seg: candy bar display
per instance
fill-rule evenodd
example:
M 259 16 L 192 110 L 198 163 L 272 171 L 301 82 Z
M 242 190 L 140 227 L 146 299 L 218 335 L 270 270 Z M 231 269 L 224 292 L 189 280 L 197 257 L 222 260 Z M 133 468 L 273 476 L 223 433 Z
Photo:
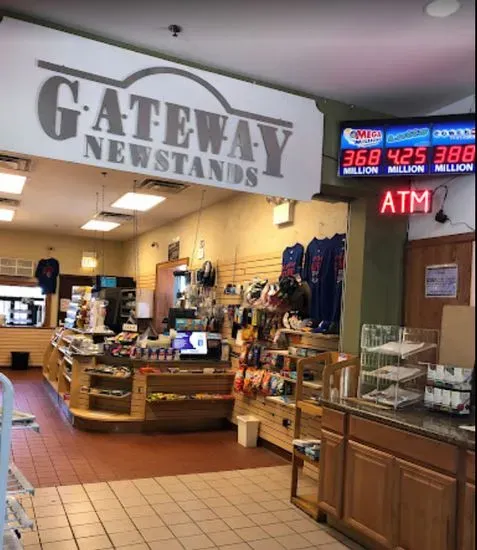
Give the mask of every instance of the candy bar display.
M 122 379 L 131 377 L 132 373 L 131 369 L 129 367 L 121 366 L 97 365 L 92 367 L 86 367 L 84 370 L 85 373 L 92 375 L 102 375 L 109 376 Z
M 138 337 L 138 333 L 132 332 L 122 332 L 112 338 L 108 338 L 105 343 L 105 349 L 108 353 L 114 357 L 130 357 L 133 349 L 135 347 L 136 341 Z
M 162 392 L 148 393 L 147 400 L 150 404 L 159 401 L 173 401 L 196 400 L 211 400 L 230 401 L 234 399 L 233 395 L 227 394 L 197 393 L 188 395 L 184 394 L 168 393 Z

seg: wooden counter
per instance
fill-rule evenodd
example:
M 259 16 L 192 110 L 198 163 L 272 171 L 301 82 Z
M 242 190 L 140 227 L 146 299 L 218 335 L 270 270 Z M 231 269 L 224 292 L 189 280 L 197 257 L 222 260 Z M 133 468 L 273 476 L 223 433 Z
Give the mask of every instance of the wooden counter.
M 65 415 L 75 427 L 86 430 L 107 432 L 182 431 L 217 428 L 223 426 L 233 410 L 232 387 L 234 374 L 228 370 L 226 372 L 209 374 L 192 372 L 203 368 L 228 369 L 229 363 L 206 360 L 144 362 L 127 358 L 116 358 L 108 356 L 86 355 L 69 351 L 64 345 L 71 336 L 66 330 L 59 342 L 50 342 L 44 354 L 43 376 L 51 395 Z M 147 397 L 154 393 L 174 393 L 188 396 L 202 393 L 211 394 L 226 394 L 227 399 L 209 399 L 159 400 L 151 403 Z M 131 376 L 120 377 L 94 372 L 94 368 L 102 364 L 116 366 L 128 366 L 131 370 Z M 101 395 L 100 390 L 123 390 L 124 396 Z M 143 373 L 140 368 L 147 365 L 160 369 L 161 373 Z M 187 371 L 178 373 L 163 372 L 172 367 Z
M 419 410 L 413 420 L 410 412 L 404 410 L 402 420 L 398 413 L 369 411 L 344 404 L 324 404 L 318 505 L 331 525 L 372 550 L 394 549 L 399 550 L 475 550 L 475 439 L 462 430 L 458 432 L 457 424 L 470 424 L 469 418 L 433 420 L 433 413 L 423 413 L 430 417 L 428 434 L 423 430 L 424 422 L 418 422 Z M 443 424 L 439 431 L 435 424 Z M 390 418 L 395 424 L 390 426 Z
M 13 351 L 30 352 L 30 357 L 29 362 L 30 366 L 41 367 L 43 360 L 43 354 L 53 333 L 53 329 L 49 328 L 19 327 L 0 327 L 0 367 L 9 367 L 11 363 L 11 358 L 10 353 Z

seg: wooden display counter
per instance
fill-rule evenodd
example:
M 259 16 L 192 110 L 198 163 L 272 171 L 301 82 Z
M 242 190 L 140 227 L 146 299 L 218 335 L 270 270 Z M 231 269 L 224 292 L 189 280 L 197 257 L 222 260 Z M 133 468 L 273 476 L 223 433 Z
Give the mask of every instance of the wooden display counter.
M 43 375 L 51 394 L 72 424 L 79 429 L 94 431 L 134 432 L 153 431 L 187 431 L 222 427 L 231 414 L 233 407 L 232 387 L 234 375 L 228 363 L 204 360 L 151 362 L 112 357 L 105 355 L 84 354 L 66 346 L 71 337 L 71 331 L 64 331 L 58 341 L 51 341 L 44 355 Z M 125 367 L 126 376 L 119 376 L 103 372 L 104 367 Z M 163 372 L 146 372 L 144 367 L 148 365 Z M 170 368 L 181 370 L 176 373 L 165 372 Z M 172 394 L 180 395 L 180 399 L 169 399 Z M 223 372 L 209 373 L 209 369 L 215 369 Z M 206 373 L 198 372 L 207 369 Z
M 452 418 L 440 413 L 430 413 L 423 410 L 378 411 L 344 401 L 324 404 L 322 423 L 321 467 L 318 506 L 331 525 L 370 549 L 423 550 L 475 550 L 475 435 L 458 427 L 463 425 L 475 422 L 467 417 Z
M 30 352 L 30 357 L 29 362 L 30 366 L 41 367 L 43 360 L 44 351 L 50 340 L 54 329 L 48 328 L 24 327 L 0 327 L 0 367 L 9 367 L 11 363 L 11 351 Z

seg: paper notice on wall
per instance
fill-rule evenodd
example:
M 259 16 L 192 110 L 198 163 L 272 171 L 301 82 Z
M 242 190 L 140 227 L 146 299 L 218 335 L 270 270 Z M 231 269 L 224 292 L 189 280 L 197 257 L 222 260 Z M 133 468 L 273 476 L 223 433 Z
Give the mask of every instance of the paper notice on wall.
M 64 298 L 60 300 L 60 312 L 65 313 L 68 311 L 68 308 L 70 304 L 71 300 L 66 298 Z
M 425 298 L 457 298 L 458 280 L 458 264 L 446 264 L 444 265 L 432 265 L 426 267 L 425 280 Z

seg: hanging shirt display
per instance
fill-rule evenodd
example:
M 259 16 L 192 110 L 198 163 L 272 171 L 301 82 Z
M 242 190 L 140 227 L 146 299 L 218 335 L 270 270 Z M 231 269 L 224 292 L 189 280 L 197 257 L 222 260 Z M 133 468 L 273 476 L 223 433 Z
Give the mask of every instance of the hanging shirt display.
M 54 258 L 49 258 L 47 259 L 41 259 L 38 263 L 36 270 L 35 275 L 44 295 L 56 293 L 57 279 L 60 269 L 59 262 Z
M 302 267 L 304 252 L 304 247 L 300 243 L 296 243 L 296 244 L 290 247 L 285 248 L 283 252 L 282 259 L 282 268 L 281 277 L 284 277 L 296 275 L 302 275 Z
M 323 259 L 322 281 L 320 289 L 320 312 L 323 320 L 334 324 L 333 331 L 337 331 L 339 327 L 341 308 L 342 287 L 344 271 L 345 234 L 335 234 L 327 243 L 326 250 Z
M 308 284 L 310 288 L 311 294 L 310 317 L 318 321 L 322 320 L 321 294 L 320 290 L 322 282 L 322 273 L 324 256 L 329 239 L 327 238 L 320 240 L 315 237 L 308 245 L 305 256 L 304 274 L 303 278 Z

